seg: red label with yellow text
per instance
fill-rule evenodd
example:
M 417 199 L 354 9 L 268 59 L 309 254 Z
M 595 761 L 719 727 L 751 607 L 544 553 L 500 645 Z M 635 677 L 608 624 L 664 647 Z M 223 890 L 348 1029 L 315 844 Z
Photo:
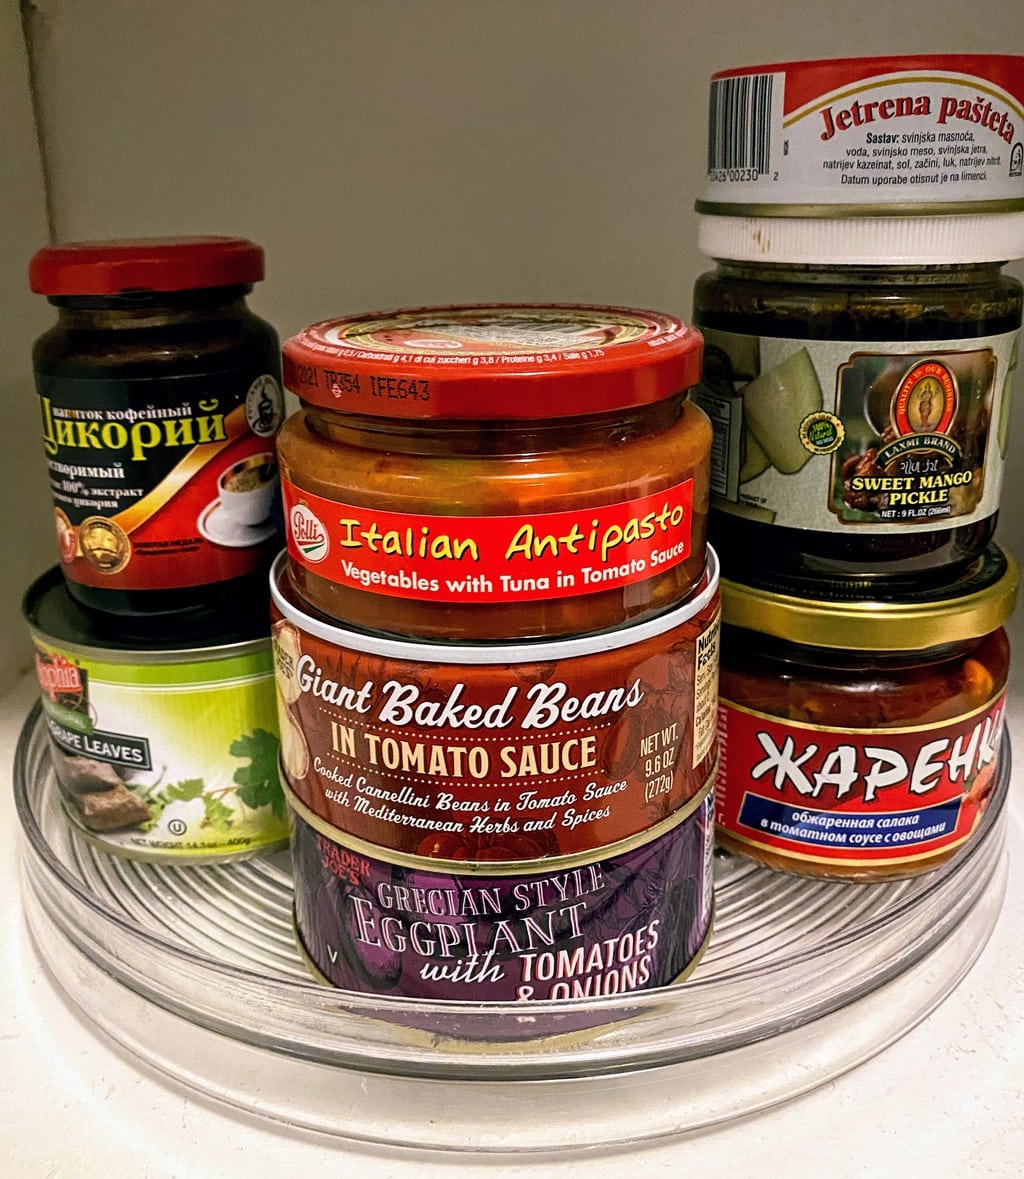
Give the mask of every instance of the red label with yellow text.
M 684 561 L 691 555 L 693 482 L 689 479 L 651 495 L 617 503 L 558 512 L 523 515 L 435 515 L 381 511 L 327 499 L 303 490 L 285 479 L 283 483 L 289 557 L 301 566 L 340 585 L 393 596 L 437 601 L 494 603 L 576 596 L 641 582 Z
M 828 728 L 775 718 L 722 700 L 719 707 L 720 764 L 716 781 L 716 823 L 737 840 L 801 860 L 849 864 L 894 863 L 925 859 L 966 840 L 985 808 L 995 783 L 1004 713 L 1003 693 L 983 708 L 962 717 L 934 725 L 865 731 Z

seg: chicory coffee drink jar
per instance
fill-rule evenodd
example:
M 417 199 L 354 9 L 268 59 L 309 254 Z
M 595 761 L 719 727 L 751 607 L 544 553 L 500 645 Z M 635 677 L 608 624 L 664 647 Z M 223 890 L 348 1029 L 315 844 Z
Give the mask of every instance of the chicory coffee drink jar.
M 917 875 L 946 861 L 971 838 L 1000 772 L 1009 648 L 1003 625 L 1014 607 L 1018 578 L 1015 564 L 992 545 L 964 572 L 919 592 L 857 597 L 835 593 L 805 599 L 778 585 L 722 583 L 723 615 L 719 721 L 721 756 L 716 785 L 716 821 L 720 846 L 794 873 L 856 881 Z
M 278 338 L 271 327 L 247 308 L 246 295 L 265 273 L 262 248 L 243 238 L 197 237 L 70 243 L 40 249 L 30 263 L 30 284 L 58 309 L 58 322 L 35 343 L 33 358 L 61 566 L 70 591 L 83 605 L 112 615 L 141 617 L 237 605 L 246 598 L 266 600 L 265 577 L 282 537 L 274 439 L 283 419 Z
M 951 55 L 801 62 L 725 71 L 711 82 L 707 186 L 698 204 L 700 248 L 718 264 L 695 283 L 694 321 L 706 335 L 705 377 L 698 398 L 715 426 L 711 533 L 727 576 L 743 578 L 764 569 L 800 573 L 809 579 L 902 577 L 971 562 L 993 536 L 1001 492 L 1021 307 L 1021 284 L 1001 272 L 1001 263 L 1024 255 L 1024 57 Z
M 285 382 L 303 407 L 286 422 L 279 440 L 290 578 L 307 604 L 340 622 L 409 637 L 459 641 L 547 638 L 599 631 L 645 620 L 683 600 L 704 573 L 711 429 L 704 413 L 686 398 L 700 374 L 701 335 L 670 315 L 622 308 L 506 305 L 426 308 L 316 323 L 284 346 Z

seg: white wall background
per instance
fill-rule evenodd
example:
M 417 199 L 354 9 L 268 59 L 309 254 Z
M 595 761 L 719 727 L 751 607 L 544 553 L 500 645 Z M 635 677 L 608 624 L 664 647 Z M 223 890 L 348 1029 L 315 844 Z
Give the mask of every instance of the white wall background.
M 490 299 L 557 299 L 634 303 L 688 314 L 693 278 L 707 265 L 696 251 L 692 204 L 703 178 L 707 77 L 718 67 L 810 57 L 946 51 L 1024 52 L 1024 11 L 1019 0 L 867 0 L 844 6 L 811 0 L 719 0 L 716 5 L 668 0 L 175 0 L 39 0 L 26 4 L 53 229 L 62 238 L 189 232 L 248 234 L 266 246 L 270 271 L 253 304 L 287 335 L 313 320 L 354 310 L 421 302 Z M 46 233 L 26 109 L 15 2 L 0 0 L 3 78 L 0 106 L 0 202 L 11 177 L 32 197 L 11 232 L 4 226 L 0 392 L 5 408 L 3 496 L 18 559 L 0 563 L 0 624 L 9 636 L 6 674 L 28 657 L 15 604 L 30 577 L 55 560 L 33 396 L 23 380 L 39 310 L 25 292 L 24 263 Z M 1024 536 L 1024 444 L 1017 430 L 1002 528 L 1011 548 Z
M 51 322 L 50 308 L 28 292 L 26 270 L 29 258 L 47 234 L 46 204 L 31 103 L 28 71 L 18 7 L 12 0 L 0 0 L 0 531 L 7 541 L 0 546 L 0 694 L 29 657 L 29 648 L 19 612 L 20 595 L 36 575 L 55 560 L 48 486 L 38 432 L 39 413 L 31 375 L 30 341 Z

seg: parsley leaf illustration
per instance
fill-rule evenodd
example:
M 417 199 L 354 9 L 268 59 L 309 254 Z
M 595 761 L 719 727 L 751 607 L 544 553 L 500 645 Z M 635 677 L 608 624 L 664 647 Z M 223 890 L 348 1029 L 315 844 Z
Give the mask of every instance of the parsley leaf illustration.
M 167 786 L 161 793 L 165 802 L 180 801 L 190 801 L 201 796 L 204 789 L 203 779 L 188 779 L 178 783 Z
M 171 803 L 177 801 L 190 801 L 201 796 L 204 789 L 203 779 L 187 779 L 178 783 L 170 784 L 151 794 L 145 800 L 149 808 L 151 817 L 149 821 L 140 825 L 142 831 L 150 831 L 156 826 L 165 808 Z
M 219 799 L 213 796 L 208 795 L 203 798 L 205 813 L 203 826 L 230 830 L 233 824 L 234 813 L 230 807 L 226 805 Z
M 244 735 L 232 743 L 229 750 L 232 756 L 249 760 L 250 764 L 236 770 L 232 778 L 238 786 L 237 796 L 246 805 L 254 809 L 269 805 L 276 817 L 285 818 L 285 804 L 278 771 L 278 756 L 280 744 L 278 737 L 262 728 L 257 728 L 250 734 Z

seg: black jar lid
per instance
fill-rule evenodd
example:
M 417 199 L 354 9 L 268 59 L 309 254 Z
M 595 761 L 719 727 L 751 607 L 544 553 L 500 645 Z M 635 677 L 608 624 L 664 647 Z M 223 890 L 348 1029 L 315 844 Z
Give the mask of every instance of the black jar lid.
M 236 603 L 229 607 L 198 608 L 173 615 L 155 616 L 139 613 L 130 615 L 108 616 L 80 605 L 71 595 L 60 567 L 55 565 L 34 581 L 23 596 L 22 614 L 31 631 L 50 640 L 90 650 L 116 651 L 126 656 L 164 658 L 172 652 L 192 653 L 197 657 L 211 657 L 216 649 L 270 641 L 269 597 Z
M 832 649 L 888 651 L 923 650 L 986 635 L 1003 626 L 1014 610 L 1018 587 L 1018 567 L 1010 556 L 994 544 L 965 569 L 911 588 L 904 584 L 852 586 L 846 583 L 824 583 L 812 592 L 777 578 L 741 583 L 725 579 L 720 582 L 724 623 L 804 645 Z

